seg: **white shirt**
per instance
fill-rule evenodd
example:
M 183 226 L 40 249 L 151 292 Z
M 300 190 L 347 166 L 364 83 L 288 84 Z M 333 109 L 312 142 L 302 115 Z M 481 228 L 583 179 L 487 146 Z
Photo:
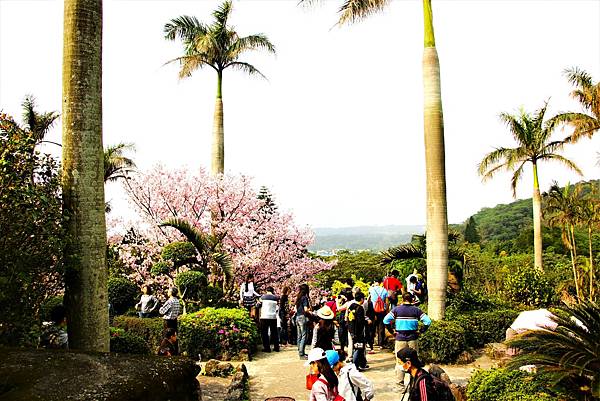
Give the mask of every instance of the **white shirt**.
M 347 401 L 356 401 L 355 394 L 358 394 L 359 388 L 363 399 L 368 400 L 372 399 L 375 396 L 373 383 L 360 372 L 357 369 L 354 364 L 349 363 L 340 369 L 338 376 L 339 383 L 338 386 L 338 393 Z M 349 378 L 353 385 L 351 386 Z M 354 392 L 352 387 L 354 387 Z
M 245 296 L 249 297 L 250 296 L 260 297 L 260 293 L 259 295 L 255 290 L 254 285 L 251 281 L 250 283 L 242 283 L 242 284 L 240 288 L 240 301 L 243 301 L 243 297 Z M 245 292 L 244 289 L 247 284 L 247 289 Z

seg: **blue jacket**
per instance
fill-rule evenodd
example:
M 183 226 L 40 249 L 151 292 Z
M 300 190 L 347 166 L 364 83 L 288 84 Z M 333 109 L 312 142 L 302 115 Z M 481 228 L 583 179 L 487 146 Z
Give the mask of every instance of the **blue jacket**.
M 427 329 L 431 323 L 431 319 L 422 310 L 415 306 L 407 304 L 401 304 L 392 309 L 384 318 L 383 323 L 386 325 L 394 321 L 394 327 L 396 331 L 396 341 L 408 341 L 417 340 L 419 333 L 419 320 L 424 324 L 423 332 Z

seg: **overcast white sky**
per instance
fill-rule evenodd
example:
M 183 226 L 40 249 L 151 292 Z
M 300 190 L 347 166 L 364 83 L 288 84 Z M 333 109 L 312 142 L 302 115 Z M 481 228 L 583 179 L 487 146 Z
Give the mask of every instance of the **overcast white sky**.
M 318 7 L 298 7 L 296 0 L 235 0 L 232 23 L 241 35 L 265 33 L 277 47 L 277 56 L 257 53 L 244 57 L 268 76 L 268 81 L 231 71 L 224 73 L 224 92 L 226 171 L 254 176 L 256 185 L 269 187 L 281 208 L 293 211 L 298 222 L 316 227 L 426 223 L 421 64 L 423 41 L 422 2 L 417 0 L 393 0 L 384 12 L 352 26 L 334 27 L 341 1 L 325 1 Z M 508 130 L 498 121 L 499 112 L 516 112 L 520 105 L 533 112 L 550 97 L 549 114 L 579 108 L 568 96 L 570 87 L 562 73 L 564 67 L 579 66 L 600 80 L 600 0 L 515 1 L 433 0 L 435 34 L 440 58 L 446 146 L 448 213 L 450 223 L 460 223 L 481 208 L 512 201 L 508 173 L 482 185 L 475 166 L 495 146 L 514 146 Z M 163 40 L 162 26 L 171 19 L 187 13 L 208 23 L 219 0 L 147 1 L 104 0 L 104 62 L 103 95 L 104 143 L 131 142 L 137 145 L 136 162 L 144 169 L 160 161 L 168 166 L 209 167 L 216 75 L 212 69 L 197 71 L 192 78 L 178 82 L 176 65 L 162 65 L 181 53 L 181 44 Z M 23 95 L 35 94 L 40 111 L 61 110 L 62 0 L 0 0 L 0 109 L 20 119 Z M 571 146 L 564 152 L 584 170 L 586 180 L 599 178 L 600 167 L 596 166 L 600 137 Z M 542 191 L 555 179 L 562 184 L 580 180 L 561 166 L 549 164 L 540 167 Z M 127 214 L 118 187 L 108 187 L 107 198 L 112 200 L 117 214 Z M 532 180 L 530 168 L 519 186 L 518 197 L 531 197 Z M 48 137 L 60 141 L 60 122 Z M 46 150 L 59 155 L 61 150 L 46 146 Z

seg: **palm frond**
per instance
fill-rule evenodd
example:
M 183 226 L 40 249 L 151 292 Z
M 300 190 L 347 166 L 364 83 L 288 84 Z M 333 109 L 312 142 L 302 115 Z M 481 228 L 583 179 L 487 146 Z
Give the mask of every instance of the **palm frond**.
M 389 2 L 389 0 L 345 0 L 345 1 L 339 10 L 340 17 L 338 22 L 340 25 L 346 23 L 353 23 L 368 16 L 384 9 Z
M 520 166 L 516 169 L 511 179 L 511 191 L 512 189 L 513 198 L 516 198 L 516 189 L 518 182 L 521 178 L 524 168 L 525 162 L 522 162 Z
M 23 111 L 22 117 L 28 131 L 36 143 L 40 143 L 48 131 L 60 116 L 58 112 L 53 111 L 44 113 L 39 113 L 35 110 L 36 106 L 36 98 L 32 95 L 26 95 L 22 103 Z
M 177 229 L 188 241 L 194 245 L 201 256 L 206 255 L 212 251 L 211 242 L 209 236 L 203 233 L 191 225 L 190 223 L 183 219 L 177 218 L 173 218 L 165 221 L 158 226 L 163 227 L 171 227 Z
M 399 246 L 390 248 L 387 250 L 382 252 L 381 256 L 380 265 L 386 265 L 391 263 L 397 260 L 403 260 L 417 258 L 425 258 L 426 254 L 424 248 L 419 247 L 412 244 L 404 244 Z
M 217 252 L 212 255 L 213 261 L 218 265 L 224 276 L 227 283 L 231 283 L 233 278 L 233 262 L 231 257 L 228 253 L 222 252 Z
M 104 182 L 115 181 L 121 178 L 127 178 L 129 173 L 134 172 L 136 165 L 132 159 L 124 156 L 124 152 L 129 151 L 135 151 L 135 147 L 134 144 L 128 143 L 118 143 L 120 144 L 108 146 L 104 151 Z
M 205 35 L 208 29 L 204 24 L 200 23 L 196 17 L 183 15 L 172 20 L 164 26 L 163 30 L 165 39 L 174 41 L 177 38 L 181 39 L 186 44 L 193 42 L 196 37 L 200 35 Z
M 228 64 L 227 67 L 230 67 L 234 69 L 240 70 L 247 73 L 250 75 L 259 74 L 262 78 L 267 79 L 260 71 L 250 64 L 245 62 L 243 62 L 235 61 Z
M 215 25 L 222 27 L 224 27 L 227 25 L 227 21 L 231 13 L 232 9 L 232 3 L 230 0 L 226 0 L 213 12 L 213 16 L 215 19 Z
M 239 55 L 245 51 L 258 49 L 262 49 L 266 50 L 271 53 L 275 54 L 276 51 L 274 46 L 264 34 L 256 34 L 236 39 L 227 50 L 228 55 L 227 56 L 228 60 L 235 61 L 238 59 Z
M 576 172 L 578 175 L 583 176 L 583 173 L 579 167 L 572 161 L 558 154 L 551 154 L 544 156 L 544 159 L 549 160 L 555 160 L 561 163 L 570 169 Z
M 575 87 L 588 89 L 593 86 L 592 78 L 590 74 L 583 70 L 578 67 L 572 67 L 564 70 L 563 73 L 567 78 L 568 82 L 575 86 Z
M 478 166 L 478 170 L 479 174 L 483 176 L 482 179 L 484 181 L 493 177 L 496 172 L 502 169 L 508 169 L 509 164 L 508 161 L 514 159 L 513 153 L 514 153 L 516 149 L 506 148 L 497 148 L 486 155 L 483 159 Z M 500 162 L 504 160 L 504 164 Z

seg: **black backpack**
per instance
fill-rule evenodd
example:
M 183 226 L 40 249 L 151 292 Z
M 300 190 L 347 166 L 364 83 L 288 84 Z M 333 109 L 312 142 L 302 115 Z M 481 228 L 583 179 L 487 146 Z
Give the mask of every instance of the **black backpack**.
M 432 385 L 435 396 L 430 401 L 456 401 L 454 396 L 448 384 L 444 381 L 433 375 L 432 375 L 425 371 L 422 373 L 416 380 L 414 386 L 418 386 L 420 380 L 424 380 L 427 376 L 431 377 Z

